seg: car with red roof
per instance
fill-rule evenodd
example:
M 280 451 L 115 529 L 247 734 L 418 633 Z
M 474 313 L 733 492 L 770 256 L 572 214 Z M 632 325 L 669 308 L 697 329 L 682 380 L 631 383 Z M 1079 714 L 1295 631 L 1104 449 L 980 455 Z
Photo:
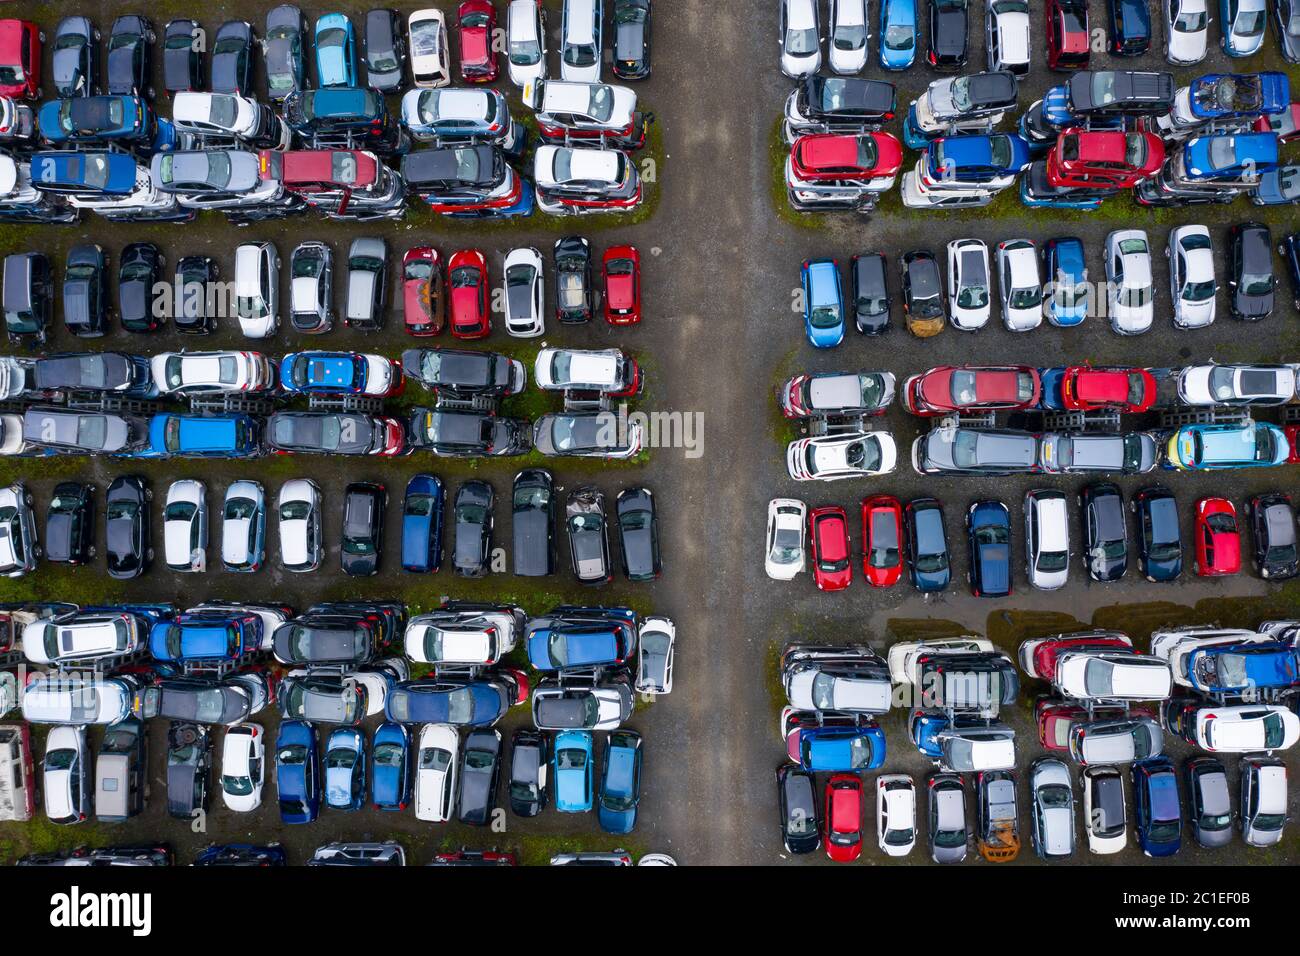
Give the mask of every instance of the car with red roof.
M 1088 710 L 1077 703 L 1067 702 L 1054 695 L 1042 695 L 1035 701 L 1034 714 L 1039 740 L 1043 747 L 1050 751 L 1068 751 L 1070 730 L 1073 722 L 1088 719 Z
M 641 319 L 641 288 L 639 252 L 632 245 L 618 245 L 605 250 L 602 259 L 604 290 L 604 312 L 607 322 L 612 325 L 627 325 L 639 323 Z
M 854 773 L 837 773 L 830 776 L 825 787 L 825 805 L 823 817 L 823 840 L 829 859 L 838 862 L 852 862 L 860 857 L 862 849 L 863 790 L 861 777 Z
M 1195 511 L 1195 550 L 1194 567 L 1197 575 L 1207 577 L 1230 575 L 1238 573 L 1240 569 L 1240 530 L 1235 507 L 1230 500 L 1220 497 L 1207 497 L 1198 500 Z
M 0 24 L 0 95 L 15 98 L 39 99 L 43 41 L 44 37 L 37 25 L 31 21 L 18 19 L 1 19 Z
M 1253 126 L 1254 132 L 1273 132 L 1277 137 L 1279 144 L 1287 144 L 1300 137 L 1300 102 L 1293 102 L 1284 110 L 1278 113 L 1264 114 L 1256 119 Z
M 1032 407 L 1040 400 L 1041 383 L 1038 371 L 1031 366 L 940 366 L 905 380 L 903 391 L 903 402 L 908 411 L 921 416 L 940 416 L 962 411 L 1004 410 L 1014 411 Z
M 489 287 L 487 262 L 483 253 L 475 249 L 457 251 L 451 256 L 448 265 L 448 280 L 450 304 L 450 330 L 453 337 L 464 339 L 474 339 L 487 336 L 490 331 Z
M 1148 370 L 1137 368 L 1095 368 L 1088 366 L 1072 366 L 1065 369 L 1061 382 L 1061 397 L 1064 408 L 1078 410 L 1118 409 L 1123 412 L 1138 413 L 1146 411 L 1153 405 L 1157 394 L 1156 380 Z
M 813 562 L 814 578 L 818 588 L 825 591 L 838 591 L 848 587 L 852 578 L 850 542 L 846 512 L 840 506 L 826 506 L 809 511 L 809 533 Z
M 811 134 L 797 138 L 792 146 L 787 167 L 787 185 L 796 189 L 798 184 L 819 183 L 861 182 L 868 191 L 880 191 L 890 189 L 902 164 L 903 155 L 902 144 L 892 134 L 881 132 L 869 132 L 858 134 Z
M 1046 5 L 1047 58 L 1049 67 L 1054 70 L 1078 71 L 1087 68 L 1091 51 L 1087 0 L 1047 0 Z
M 259 174 L 262 181 L 280 181 L 287 192 L 301 197 L 308 204 L 333 218 L 361 220 L 400 217 L 405 211 L 405 183 L 396 172 L 381 162 L 374 153 L 363 150 L 341 149 L 312 149 L 280 151 L 268 150 L 259 151 Z
M 493 44 L 496 33 L 496 15 L 494 7 L 490 0 L 466 0 L 458 6 L 457 19 L 460 47 L 460 74 L 463 81 L 470 83 L 486 83 L 496 81 L 499 72 L 497 57 Z
M 1165 148 L 1161 139 L 1154 134 L 1140 131 L 1106 130 L 1088 130 L 1072 126 L 1061 133 L 1048 155 L 1046 170 L 1050 186 L 1061 188 L 1100 188 L 1119 189 L 1130 188 L 1159 171 L 1165 160 Z
M 903 533 L 903 508 L 899 499 L 888 495 L 873 495 L 862 499 L 861 506 L 863 552 L 863 575 L 872 587 L 886 587 L 894 585 L 900 579 L 903 567 L 902 549 Z
M 445 326 L 446 316 L 446 291 L 444 287 L 441 258 L 437 250 L 429 246 L 417 246 L 407 250 L 403 257 L 402 285 L 405 329 L 410 335 L 423 337 L 439 335 Z
M 1098 631 L 1064 634 L 1030 639 L 1022 642 L 1018 650 L 1018 663 L 1029 677 L 1049 681 L 1055 678 L 1058 659 L 1065 654 L 1088 652 L 1132 652 L 1132 641 L 1128 636 L 1116 631 Z
M 1285 426 L 1283 430 L 1287 440 L 1289 451 L 1286 463 L 1291 464 L 1300 463 L 1300 425 L 1293 424 Z

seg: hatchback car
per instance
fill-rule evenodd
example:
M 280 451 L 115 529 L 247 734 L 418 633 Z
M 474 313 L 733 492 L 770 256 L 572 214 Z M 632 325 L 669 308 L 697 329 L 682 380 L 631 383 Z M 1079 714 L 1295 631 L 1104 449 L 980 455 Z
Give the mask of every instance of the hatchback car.
M 768 577 L 778 580 L 790 580 L 803 571 L 806 559 L 804 530 L 806 522 L 807 509 L 804 503 L 796 499 L 776 498 L 769 503 L 767 523 L 765 569 Z
M 453 503 L 453 570 L 460 576 L 479 577 L 488 573 L 492 541 L 494 518 L 495 492 L 491 485 L 484 481 L 473 480 L 464 482 L 457 491 Z
M 995 500 L 975 501 L 967 511 L 966 522 L 970 563 L 968 578 L 972 594 L 978 597 L 1007 597 L 1013 591 L 1010 576 L 1011 565 L 1010 516 L 1006 506 Z
M 385 488 L 381 485 L 369 482 L 353 482 L 346 487 L 344 498 L 343 521 L 340 553 L 342 569 L 349 576 L 369 576 L 378 572 L 383 551 L 385 518 L 387 496 Z
M 781 831 L 784 846 L 788 853 L 799 855 L 814 852 L 821 844 L 821 812 L 815 788 L 815 778 L 813 774 L 787 762 L 778 767 L 776 773 Z
M 904 254 L 901 260 L 901 271 L 903 298 L 902 307 L 908 331 L 920 338 L 932 336 L 942 331 L 945 321 L 940 271 L 936 258 L 927 250 L 914 250 Z
M 556 810 L 562 813 L 586 813 L 592 809 L 594 798 L 594 738 L 589 730 L 565 730 L 555 735 L 552 764 Z
M 169 569 L 178 572 L 201 572 L 205 570 L 209 530 L 206 487 L 203 482 L 193 479 L 184 479 L 173 482 L 169 487 L 163 509 L 164 559 Z
M 225 732 L 222 747 L 220 784 L 223 801 L 228 810 L 238 813 L 252 812 L 261 806 L 265 772 L 265 732 L 259 724 L 245 723 L 228 728 Z
M 1229 231 L 1229 272 L 1228 287 L 1230 312 L 1235 319 L 1254 321 L 1268 317 L 1273 312 L 1276 283 L 1272 258 L 1272 245 L 1268 226 L 1256 222 L 1236 223 Z
M 809 511 L 809 530 L 808 535 L 811 546 L 814 577 L 817 587 L 825 591 L 836 591 L 849 587 L 852 575 L 851 547 L 849 538 L 847 517 L 844 509 L 838 506 L 828 506 Z
M 546 806 L 548 794 L 549 750 L 547 738 L 543 733 L 521 728 L 512 734 L 510 749 L 510 767 L 507 787 L 511 812 L 522 817 L 536 817 Z
M 106 493 L 105 506 L 106 555 L 109 576 L 118 579 L 130 579 L 140 576 L 148 570 L 153 557 L 153 550 L 151 546 L 151 507 L 152 493 L 143 477 L 136 475 L 123 475 L 113 480 Z M 3 523 L 3 508 L 0 502 L 0 523 Z
M 1031 835 L 1035 851 L 1043 860 L 1064 859 L 1073 856 L 1075 845 L 1074 797 L 1068 766 L 1062 761 L 1053 757 L 1040 757 L 1030 765 L 1031 814 Z
M 960 863 L 966 858 L 968 840 L 966 800 L 963 777 L 953 773 L 936 773 L 927 780 L 928 810 L 928 830 L 931 858 L 936 863 Z
M 248 22 L 231 20 L 223 23 L 216 32 L 211 49 L 211 91 L 215 93 L 245 94 L 251 92 L 252 65 L 257 41 L 252 25 Z
M 1242 757 L 1240 768 L 1240 825 L 1244 842 L 1253 847 L 1269 847 L 1280 843 L 1287 820 L 1287 773 L 1284 763 L 1276 758 L 1261 756 Z
M 290 261 L 290 319 L 295 331 L 313 334 L 327 332 L 332 328 L 333 304 L 333 256 L 331 248 L 325 243 L 313 240 L 301 243 L 293 249 Z
M 914 587 L 923 592 L 941 591 L 947 588 L 950 577 L 950 561 L 943 515 L 940 503 L 935 498 L 920 498 L 910 501 L 905 507 L 907 554 L 908 570 Z
M 870 33 L 866 0 L 832 0 L 830 10 L 829 65 L 833 73 L 844 75 L 853 75 L 861 71 L 866 65 L 868 57 L 868 40 Z
M 61 98 L 90 96 L 95 94 L 98 80 L 98 44 L 101 35 L 88 18 L 81 16 L 68 16 L 60 20 L 56 27 L 52 45 L 53 51 L 51 77 L 56 94 Z M 29 61 L 29 71 L 34 80 L 39 77 L 40 70 L 39 57 Z M 19 68 L 13 72 L 20 77 L 23 71 Z M 25 48 L 22 52 L 31 56 Z M 35 46 L 39 52 L 39 43 Z
M 81 565 L 94 558 L 97 551 L 94 543 L 96 526 L 95 485 L 73 481 L 56 484 L 46 515 L 45 532 L 45 558 L 52 562 Z
M 307 23 L 300 9 L 292 4 L 281 4 L 267 12 L 265 26 L 264 58 L 267 81 L 268 98 L 274 102 L 280 102 L 290 95 L 308 87 L 305 63 L 305 51 L 308 33 Z
M 321 800 L 320 763 L 315 731 L 310 723 L 302 720 L 281 721 L 275 745 L 275 761 L 276 783 L 281 823 L 289 825 L 312 823 L 317 819 Z
M 281 486 L 276 505 L 281 562 L 286 570 L 299 573 L 313 571 L 319 567 L 323 553 L 321 526 L 322 503 L 319 488 L 311 479 L 298 478 L 287 481 Z
M 348 327 L 366 331 L 378 331 L 382 329 L 385 316 L 387 297 L 387 258 L 385 241 L 378 237 L 363 237 L 354 240 L 349 248 L 346 299 L 345 321 Z
M 1089 574 L 1093 581 L 1106 582 L 1115 581 L 1122 577 L 1127 569 L 1128 535 L 1123 494 L 1118 486 L 1105 482 L 1086 485 L 1081 491 L 1078 501 L 1083 529 L 1083 554 Z

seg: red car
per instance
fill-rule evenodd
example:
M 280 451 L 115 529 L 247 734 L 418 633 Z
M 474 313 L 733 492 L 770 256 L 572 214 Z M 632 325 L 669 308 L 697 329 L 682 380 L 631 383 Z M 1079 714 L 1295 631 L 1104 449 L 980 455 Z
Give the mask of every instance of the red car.
M 1076 704 L 1068 703 L 1053 695 L 1043 695 L 1036 700 L 1034 709 L 1035 721 L 1040 742 L 1044 748 L 1053 751 L 1067 751 L 1070 727 L 1075 721 L 1087 719 L 1087 709 Z
M 885 587 L 894 585 L 900 579 L 902 571 L 903 510 L 901 502 L 897 498 L 887 495 L 874 495 L 863 499 L 861 506 L 863 553 L 863 575 L 872 587 Z
M 1137 413 L 1147 411 L 1155 402 L 1157 386 L 1154 377 L 1146 369 L 1132 368 L 1094 368 L 1086 366 L 1075 366 L 1066 368 L 1061 385 L 1062 402 L 1067 409 L 1090 410 L 1114 408 L 1124 412 Z
M 1289 453 L 1285 463 L 1293 464 L 1300 463 L 1300 425 L 1286 425 L 1284 430 L 1288 443 Z
M 1300 137 L 1300 103 L 1291 103 L 1288 108 L 1280 113 L 1259 116 L 1254 124 L 1254 131 L 1259 132 L 1272 132 L 1277 136 L 1279 144 L 1287 144 Z
M 459 250 L 452 255 L 448 263 L 448 282 L 450 290 L 450 330 L 453 337 L 464 339 L 475 339 L 487 336 L 490 332 L 489 280 L 486 258 L 479 250 Z
M 1228 499 L 1217 497 L 1209 497 L 1199 500 L 1196 506 L 1195 554 L 1194 567 L 1199 576 L 1210 577 L 1236 574 L 1240 569 L 1240 535 L 1235 506 Z
M 640 255 L 634 246 L 622 245 L 608 248 L 602 258 L 604 289 L 604 314 L 608 323 L 614 325 L 627 325 L 640 323 L 641 317 Z
M 1117 632 L 1094 631 L 1032 639 L 1022 642 L 1018 651 L 1019 664 L 1029 677 L 1049 681 L 1054 679 L 1058 658 L 1065 653 L 1085 651 L 1132 651 L 1132 642 L 1128 637 Z
M 1047 0 L 1046 9 L 1048 64 L 1051 69 L 1073 71 L 1086 69 L 1089 63 L 1090 41 L 1087 0 Z
M 902 164 L 903 152 L 901 143 L 893 135 L 883 132 L 872 132 L 860 134 L 812 134 L 799 137 L 791 148 L 790 171 L 794 177 L 805 182 L 866 181 L 868 189 L 878 190 L 890 188 Z
M 432 336 L 440 334 L 445 324 L 445 295 L 440 256 L 435 248 L 427 246 L 418 246 L 410 249 L 404 254 L 402 283 L 405 328 L 408 333 L 415 336 Z
M 903 389 L 903 403 L 911 413 L 922 416 L 939 416 L 967 410 L 1018 410 L 1034 406 L 1040 399 L 1041 383 L 1038 371 L 1030 366 L 980 367 L 970 366 L 940 366 L 906 380 Z
M 846 589 L 851 581 L 850 542 L 846 514 L 843 508 L 836 506 L 827 506 L 812 510 L 809 514 L 809 535 L 812 553 L 814 576 L 817 587 L 825 591 L 836 591 Z
M 496 33 L 496 13 L 490 0 L 466 0 L 458 7 L 457 18 L 460 42 L 460 72 L 462 80 L 471 83 L 485 83 L 494 82 L 498 76 L 497 54 L 493 47 L 493 39 Z
M 0 95 L 16 98 L 38 99 L 41 92 L 40 88 L 43 36 L 36 24 L 30 21 L 17 19 L 2 19 L 0 23 Z
M 1049 182 L 1053 187 L 1120 189 L 1129 188 L 1158 171 L 1165 160 L 1165 150 L 1162 140 L 1153 133 L 1115 130 L 1086 130 L 1072 126 L 1061 133 L 1048 155 L 1046 170 Z
M 862 782 L 858 775 L 851 773 L 835 773 L 828 779 L 825 789 L 825 801 L 823 831 L 824 844 L 829 858 L 837 862 L 852 862 L 860 857 L 862 849 L 862 829 L 863 803 Z

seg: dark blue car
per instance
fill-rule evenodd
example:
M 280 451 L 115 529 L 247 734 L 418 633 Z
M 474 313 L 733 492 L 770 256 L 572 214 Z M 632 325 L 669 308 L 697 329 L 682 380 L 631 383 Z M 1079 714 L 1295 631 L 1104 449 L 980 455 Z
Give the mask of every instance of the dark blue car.
M 409 803 L 412 785 L 410 736 L 406 728 L 399 723 L 385 722 L 378 727 L 372 740 L 371 753 L 372 774 L 371 779 L 371 799 L 376 810 L 403 811 Z
M 1284 112 L 1290 105 L 1289 79 L 1284 72 L 1263 72 L 1255 74 L 1227 74 L 1213 73 L 1202 75 L 1188 85 L 1188 104 L 1192 116 L 1203 121 L 1237 118 L 1250 118 Z
M 1269 641 L 1222 644 L 1198 648 L 1182 657 L 1183 674 L 1192 688 L 1206 694 L 1242 694 L 1257 690 L 1282 689 L 1294 686 L 1300 679 L 1300 652 L 1287 641 Z
M 602 829 L 613 834 L 631 833 L 635 826 L 641 786 L 642 737 L 634 731 L 622 730 L 610 734 L 603 758 L 598 810 L 598 820 Z
M 932 498 L 921 498 L 909 502 L 905 508 L 908 568 L 913 585 L 918 590 L 924 592 L 942 591 L 949 585 L 951 569 L 943 513 L 939 502 Z
M 1150 48 L 1152 32 L 1147 0 L 1108 0 L 1110 48 L 1113 54 L 1123 56 L 1138 56 L 1146 54 Z
M 275 766 L 281 821 L 286 824 L 304 824 L 314 822 L 319 814 L 320 800 L 319 771 L 316 738 L 313 728 L 308 722 L 300 720 L 287 720 L 280 724 L 276 743 Z
M 1145 854 L 1152 857 L 1173 856 L 1180 849 L 1182 820 L 1176 773 L 1172 762 L 1166 756 L 1141 761 L 1133 766 L 1132 774 L 1135 802 L 1136 831 L 1139 844 Z
M 1154 582 L 1168 582 L 1179 578 L 1182 568 L 1182 543 L 1176 499 L 1170 491 L 1162 486 L 1151 486 L 1138 491 L 1131 501 L 1137 522 L 1140 569 L 1146 578 Z
M 886 738 L 882 729 L 874 722 L 853 728 L 830 726 L 801 728 L 798 732 L 797 753 L 800 766 L 807 771 L 846 772 L 878 769 L 886 759 Z
M 979 597 L 1005 597 L 1011 593 L 1010 569 L 1010 516 L 1007 507 L 998 500 L 987 500 L 974 502 L 968 510 L 966 520 L 969 544 L 970 564 L 969 579 L 972 595 Z
M 442 555 L 442 538 L 445 491 L 443 482 L 436 476 L 421 473 L 412 477 L 406 486 L 402 516 L 402 567 L 404 571 L 416 573 L 436 572 L 440 567 Z
M 58 99 L 42 104 L 37 114 L 37 124 L 42 139 L 54 146 L 82 142 L 97 142 L 103 140 L 136 141 L 149 139 L 153 124 L 152 116 L 146 103 L 140 97 L 113 95 Z
M 189 613 L 156 622 L 150 630 L 149 642 L 151 655 L 155 660 L 177 663 L 207 661 L 233 661 L 259 650 L 263 635 L 262 619 L 256 615 L 236 613 L 226 614 Z

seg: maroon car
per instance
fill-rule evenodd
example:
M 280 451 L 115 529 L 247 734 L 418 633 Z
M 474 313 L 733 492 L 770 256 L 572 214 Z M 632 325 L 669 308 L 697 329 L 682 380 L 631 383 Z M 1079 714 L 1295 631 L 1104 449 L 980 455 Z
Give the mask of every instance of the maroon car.
M 968 411 L 1003 410 L 1013 411 L 1032 407 L 1040 400 L 1041 382 L 1037 370 L 1030 366 L 977 367 L 973 366 L 940 366 L 905 380 L 903 391 L 903 404 L 913 414 L 929 417 Z

